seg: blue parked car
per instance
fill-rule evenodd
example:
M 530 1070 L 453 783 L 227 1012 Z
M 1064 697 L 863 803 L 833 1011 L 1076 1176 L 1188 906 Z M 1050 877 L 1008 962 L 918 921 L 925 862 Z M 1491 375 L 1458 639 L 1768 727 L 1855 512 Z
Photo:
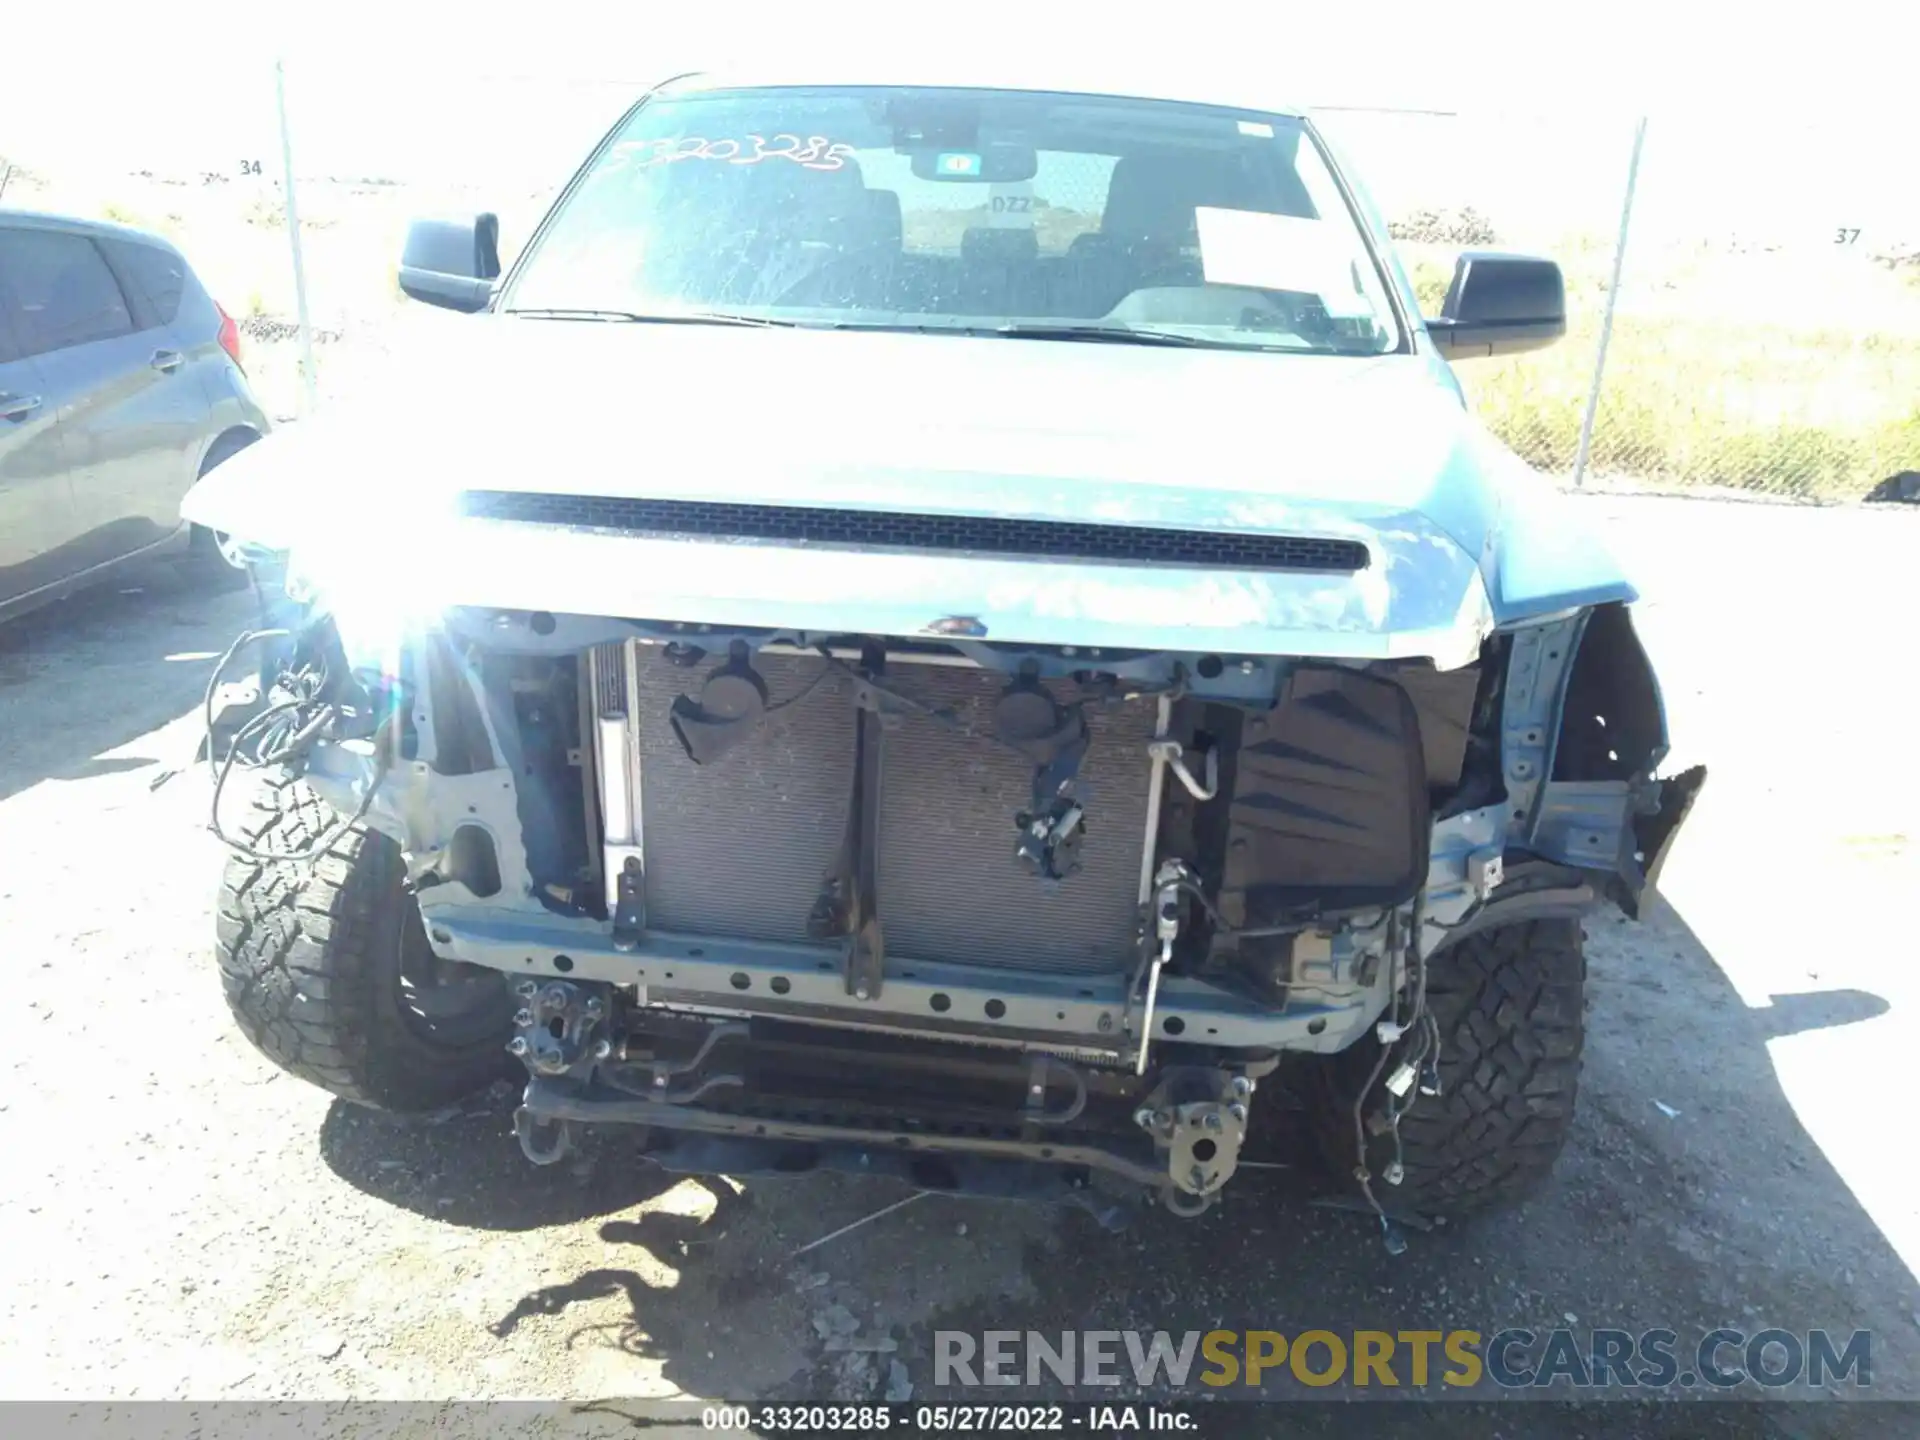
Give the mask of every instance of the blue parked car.
M 180 503 L 194 481 L 269 431 L 268 421 L 245 382 L 237 326 L 207 293 L 178 249 L 159 237 L 122 226 L 0 209 L 0 619 L 112 577 L 126 566 L 194 546 L 210 566 L 222 564 L 220 536 L 192 532 L 179 516 Z
M 399 275 L 407 294 L 474 317 L 395 388 L 257 446 L 195 488 L 186 513 L 245 541 L 271 570 L 290 631 L 268 708 L 231 753 L 265 782 L 215 803 L 215 825 L 234 847 L 217 929 L 225 997 L 245 1034 L 286 1069 L 357 1103 L 430 1109 L 519 1062 L 523 1151 L 550 1164 L 580 1123 L 635 1124 L 662 1166 L 743 1175 L 837 1166 L 949 1191 L 1088 1199 L 1120 1187 L 1194 1215 L 1221 1195 L 1270 1084 L 1302 1098 L 1339 1179 L 1376 1211 L 1469 1212 L 1520 1196 L 1549 1169 L 1571 1126 L 1583 1037 L 1583 914 L 1603 901 L 1640 915 L 1705 772 L 1660 777 L 1669 742 L 1658 684 L 1632 624 L 1633 587 L 1555 494 L 1470 415 L 1449 361 L 1546 345 L 1565 331 L 1563 280 L 1550 259 L 1464 255 L 1440 315 L 1423 318 L 1378 211 L 1306 117 L 1254 98 L 798 78 L 677 81 L 652 91 L 605 137 L 503 276 L 493 215 L 416 224 Z

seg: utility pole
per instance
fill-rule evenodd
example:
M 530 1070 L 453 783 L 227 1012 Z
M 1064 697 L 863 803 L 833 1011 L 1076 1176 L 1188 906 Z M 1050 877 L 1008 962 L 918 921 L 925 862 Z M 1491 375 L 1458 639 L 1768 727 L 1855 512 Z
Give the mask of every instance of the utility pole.
M 1629 165 L 1612 270 L 1595 358 L 1593 376 L 1580 434 L 1572 481 L 1576 488 L 1583 483 L 1603 380 L 1606 359 L 1616 308 L 1640 162 L 1647 125 L 1646 117 L 1642 116 L 1637 122 Z
M 296 199 L 293 159 L 285 95 L 284 61 L 277 59 L 275 63 L 276 98 L 282 151 L 285 218 L 290 242 L 296 297 L 303 414 L 310 416 L 316 405 L 316 383 L 302 249 L 301 232 Z

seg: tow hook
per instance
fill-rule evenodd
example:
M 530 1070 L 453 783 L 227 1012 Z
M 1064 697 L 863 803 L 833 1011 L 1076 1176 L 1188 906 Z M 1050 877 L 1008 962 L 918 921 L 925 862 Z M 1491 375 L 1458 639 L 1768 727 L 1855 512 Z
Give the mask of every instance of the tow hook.
M 536 1076 L 585 1075 L 614 1052 L 608 1035 L 609 997 L 603 986 L 558 980 L 543 982 L 527 977 L 514 987 L 519 1006 L 514 1018 L 514 1033 L 505 1048 Z M 572 1126 L 567 1120 L 538 1118 L 524 1103 L 514 1112 L 514 1132 L 526 1159 L 537 1166 L 553 1165 L 566 1157 L 573 1148 Z
M 1217 1070 L 1179 1068 L 1168 1071 L 1160 1084 L 1136 1112 L 1134 1121 L 1151 1136 L 1167 1167 L 1167 1180 L 1159 1191 L 1163 1202 L 1176 1215 L 1195 1217 L 1211 1205 L 1235 1171 L 1244 1141 L 1255 1082 L 1250 1077 Z
M 608 1001 L 601 988 L 567 981 L 539 981 L 525 978 L 515 987 L 520 1006 L 514 1018 L 514 1033 L 507 1046 L 509 1053 L 522 1060 L 535 1075 L 556 1076 L 584 1072 L 597 1062 L 610 1058 L 614 1046 L 601 1031 L 608 1017 Z
M 533 1164 L 541 1166 L 556 1164 L 572 1150 L 572 1124 L 565 1119 L 546 1120 L 535 1117 L 523 1104 L 514 1113 L 514 1131 L 525 1158 Z

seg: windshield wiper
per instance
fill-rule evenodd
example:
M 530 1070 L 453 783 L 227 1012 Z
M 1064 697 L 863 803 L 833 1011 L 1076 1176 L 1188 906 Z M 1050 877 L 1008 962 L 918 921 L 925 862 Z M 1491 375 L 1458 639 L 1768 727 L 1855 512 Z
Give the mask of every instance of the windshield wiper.
M 1174 332 L 1134 329 L 1114 326 L 1062 325 L 1031 323 L 1018 323 L 970 332 L 1019 339 L 1055 340 L 1207 348 L 1244 348 Z
M 515 308 L 502 313 L 529 318 L 629 323 L 719 325 L 758 328 L 828 328 L 812 322 L 777 318 L 756 317 L 720 312 L 646 313 L 619 310 L 580 308 Z
M 1277 343 L 1273 341 L 1205 338 L 1176 332 L 1093 325 L 1058 325 L 1034 323 L 1017 323 L 985 330 L 970 330 L 966 333 L 994 335 L 1020 339 L 1060 340 L 1238 350 L 1258 350 L 1300 355 L 1371 356 L 1381 353 L 1377 348 Z M 1272 333 L 1268 332 L 1233 332 L 1237 334 Z
M 1215 343 L 1174 332 L 1133 329 L 1113 326 L 1063 325 L 1032 323 L 1018 323 L 992 328 L 988 333 L 1008 338 L 1205 347 Z
M 1374 353 L 1322 347 L 1309 347 L 1203 338 L 1178 332 L 1107 325 L 1016 323 L 992 327 L 896 324 L 757 316 L 717 311 L 649 313 L 597 308 L 541 308 L 514 308 L 501 313 L 528 318 L 613 323 L 671 324 L 833 330 L 863 330 L 929 334 L 955 334 L 1023 339 L 1237 350 L 1282 350 L 1289 353 L 1328 354 Z

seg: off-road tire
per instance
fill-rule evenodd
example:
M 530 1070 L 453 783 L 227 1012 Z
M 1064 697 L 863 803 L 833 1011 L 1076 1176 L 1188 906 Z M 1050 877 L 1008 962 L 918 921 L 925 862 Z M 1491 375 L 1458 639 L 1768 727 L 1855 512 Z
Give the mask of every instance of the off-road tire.
M 1383 1177 L 1395 1153 L 1390 1136 L 1368 1134 L 1367 1165 L 1374 1194 L 1383 1206 L 1419 1214 L 1463 1216 L 1497 1208 L 1523 1198 L 1551 1171 L 1572 1126 L 1583 1044 L 1585 959 L 1579 920 L 1546 917 L 1471 933 L 1430 957 L 1426 1000 L 1439 1028 L 1441 1095 L 1420 1097 L 1399 1124 L 1403 1183 L 1389 1186 Z M 1379 1042 L 1369 1038 L 1311 1067 L 1310 1104 L 1320 1145 L 1338 1180 L 1351 1187 L 1356 1162 L 1352 1102 L 1379 1058 Z M 1371 1115 L 1381 1102 L 1383 1086 L 1376 1084 L 1363 1113 Z
M 308 866 L 233 855 L 227 863 L 219 904 L 216 953 L 226 1000 L 240 1029 L 261 1052 L 286 1071 L 353 1103 L 401 1113 L 435 1110 L 484 1087 L 513 1069 L 503 1049 L 510 1032 L 511 1004 L 503 981 L 497 1030 L 489 1012 L 480 1018 L 488 1033 L 457 1044 L 436 1043 L 402 1009 L 400 978 L 403 961 L 431 955 L 417 905 L 403 884 L 403 861 L 392 839 L 356 825 Z M 229 833 L 268 853 L 300 853 L 338 824 L 338 815 L 304 782 L 279 773 L 264 775 L 248 810 Z

